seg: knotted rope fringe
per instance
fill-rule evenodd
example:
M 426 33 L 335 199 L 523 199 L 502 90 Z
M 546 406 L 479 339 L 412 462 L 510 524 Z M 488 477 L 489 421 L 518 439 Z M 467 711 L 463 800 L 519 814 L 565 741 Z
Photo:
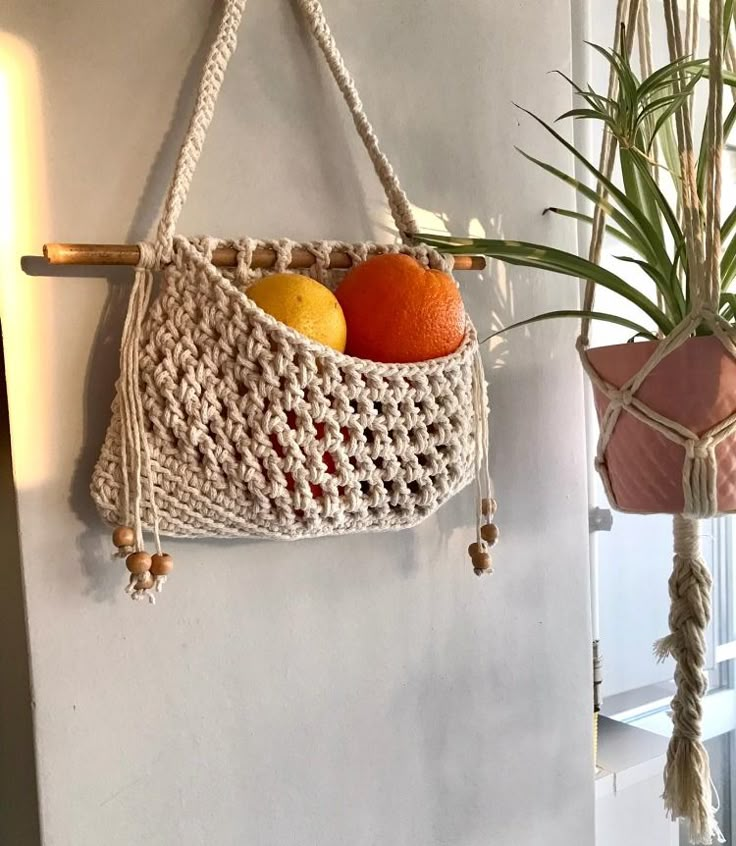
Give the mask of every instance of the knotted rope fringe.
M 708 689 L 708 676 L 706 670 L 706 630 L 711 618 L 711 576 L 700 551 L 697 520 L 677 515 L 674 519 L 674 562 L 669 584 L 671 607 L 669 618 L 670 634 L 655 644 L 655 653 L 660 661 L 671 655 L 676 660 L 675 679 L 677 691 L 672 701 L 673 734 L 668 748 L 664 776 L 665 785 L 664 796 L 665 805 L 673 821 L 682 818 L 688 820 L 690 842 L 694 844 L 711 844 L 714 838 L 722 844 L 725 840 L 716 821 L 711 792 L 711 779 L 708 755 L 702 740 L 703 699 Z
M 116 555 L 126 557 L 129 552 L 143 550 L 144 546 L 141 511 L 143 466 L 147 482 L 148 498 L 152 508 L 154 541 L 157 553 L 162 554 L 159 529 L 159 517 L 154 492 L 150 450 L 146 430 L 146 421 L 141 398 L 140 373 L 141 331 L 153 288 L 153 275 L 152 268 L 156 262 L 156 255 L 151 245 L 144 242 L 139 244 L 140 260 L 137 267 L 121 341 L 120 366 L 121 370 L 120 385 L 121 453 L 123 496 L 122 514 L 118 518 L 123 524 L 132 525 L 135 533 L 135 549 L 121 548 Z M 139 576 L 131 573 L 127 592 L 135 599 L 148 598 L 151 603 L 155 603 L 155 598 L 149 589 L 138 589 Z
M 489 448 L 490 439 L 489 424 L 489 411 L 487 403 L 487 392 L 481 351 L 479 347 L 475 351 L 473 363 L 473 400 L 475 444 L 476 518 L 476 542 L 478 550 L 485 548 L 485 543 L 482 537 L 483 515 L 483 501 L 490 503 L 493 498 L 493 485 L 490 471 Z M 475 568 L 474 572 L 478 576 L 483 575 L 483 570 Z M 485 572 L 493 573 L 492 569 Z

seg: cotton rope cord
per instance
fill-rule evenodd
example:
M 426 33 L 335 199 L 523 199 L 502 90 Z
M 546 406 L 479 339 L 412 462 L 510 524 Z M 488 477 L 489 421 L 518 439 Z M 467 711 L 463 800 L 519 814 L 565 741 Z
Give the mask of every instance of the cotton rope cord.
M 700 6 L 700 0 L 687 0 L 686 13 L 686 18 L 685 41 L 687 54 L 694 57 L 697 53 L 699 42 Z
M 247 0 L 225 0 L 223 14 L 214 40 L 206 59 L 199 84 L 197 96 L 191 119 L 175 165 L 174 174 L 168 190 L 156 236 L 156 247 L 158 254 L 158 267 L 170 260 L 171 251 L 176 225 L 190 188 L 192 179 L 203 148 L 208 128 L 212 120 L 218 95 L 224 79 L 227 66 L 237 46 L 237 34 Z
M 708 327 L 732 356 L 736 357 L 733 328 L 718 314 L 720 290 L 720 211 L 722 135 L 722 67 L 724 58 L 722 1 L 710 0 L 709 90 L 706 131 L 710 154 L 707 164 L 703 208 L 698 193 L 689 102 L 676 112 L 675 122 L 681 169 L 682 219 L 687 251 L 691 311 L 658 346 L 640 371 L 619 387 L 606 383 L 587 359 L 587 320 L 583 325 L 578 343 L 581 361 L 593 384 L 609 401 L 602 418 L 595 463 L 612 504 L 617 502 L 606 465 L 606 450 L 621 414 L 628 414 L 683 448 L 683 513 L 674 517 L 674 563 L 670 586 L 670 634 L 655 645 L 659 658 L 671 653 L 677 664 L 675 676 L 677 691 L 673 704 L 673 732 L 665 769 L 664 803 L 672 818 L 688 820 L 691 843 L 706 844 L 723 840 L 716 821 L 708 758 L 701 739 L 702 699 L 708 687 L 705 666 L 705 632 L 710 616 L 710 577 L 699 550 L 698 519 L 718 513 L 717 464 L 716 449 L 719 443 L 736 433 L 736 412 L 701 434 L 650 409 L 637 395 L 645 380 L 664 358 L 691 338 L 700 326 Z M 670 61 L 694 52 L 698 38 L 698 3 L 690 0 L 684 39 L 676 0 L 663 0 Z M 649 4 L 644 0 L 639 37 L 640 55 L 644 76 L 651 65 L 651 30 L 647 25 Z M 602 236 L 595 232 L 598 239 L 591 245 L 591 254 L 599 258 Z M 621 0 L 616 16 L 621 19 L 632 10 Z M 675 87 L 681 89 L 684 82 L 681 74 Z M 592 307 L 592 297 L 585 302 Z
M 721 161 L 724 143 L 722 114 L 723 108 L 723 12 L 722 0 L 711 0 L 710 27 L 710 48 L 709 63 L 710 79 L 707 123 L 709 146 L 711 153 L 707 160 L 706 176 L 706 258 L 708 262 L 707 276 L 708 288 L 703 298 L 707 308 L 717 313 L 719 308 L 721 285 L 720 262 L 721 256 L 720 219 L 720 199 L 722 187 L 722 172 Z
M 693 297 L 693 310 L 697 311 L 701 306 L 704 287 L 705 258 L 703 240 L 703 224 L 697 185 L 696 162 L 693 147 L 690 105 L 687 100 L 675 113 L 675 123 L 680 160 L 682 196 L 682 210 L 690 286 Z M 664 0 L 665 19 L 670 60 L 675 61 L 686 55 L 680 24 L 679 9 L 676 0 Z M 675 91 L 682 91 L 684 84 L 683 74 L 679 73 L 675 80 Z
M 350 111 L 357 131 L 367 150 L 386 195 L 395 224 L 402 237 L 415 235 L 418 230 L 411 206 L 390 163 L 380 149 L 377 137 L 363 110 L 363 106 L 353 80 L 344 63 L 324 16 L 320 3 L 315 0 L 296 0 L 302 10 Z
M 636 37 L 639 53 L 640 72 L 642 80 L 647 78 L 653 73 L 653 63 L 651 29 L 651 14 L 649 0 L 641 0 L 638 15 Z M 655 182 L 660 183 L 661 153 L 659 140 L 656 136 L 652 139 L 651 150 L 651 159 L 654 165 L 653 176 Z M 665 307 L 663 292 L 657 287 L 656 294 L 658 307 L 663 311 Z M 678 207 L 677 216 L 680 216 L 678 195 Z M 691 4 L 693 0 L 688 0 Z
M 489 504 L 493 501 L 493 487 L 489 463 L 489 444 L 490 440 L 489 423 L 489 411 L 487 407 L 487 394 L 482 356 L 479 346 L 475 352 L 473 367 L 473 400 L 474 418 L 479 423 L 475 427 L 475 470 L 476 492 L 476 548 L 484 553 L 488 554 L 488 546 L 482 536 L 483 518 L 494 514 L 484 515 L 483 501 Z M 492 566 L 486 571 L 476 566 L 473 570 L 477 576 L 493 572 Z
M 453 259 L 425 245 L 407 242 L 389 245 L 327 241 L 185 239 L 175 234 L 237 36 L 246 0 L 228 0 L 200 80 L 197 96 L 153 243 L 142 243 L 121 344 L 121 372 L 112 420 L 92 480 L 92 495 L 108 523 L 130 523 L 136 544 L 117 548 L 119 557 L 143 551 L 143 527 L 153 529 L 157 556 L 162 556 L 160 533 L 183 537 L 262 537 L 288 539 L 358 531 L 399 529 L 415 525 L 476 477 L 478 526 L 493 501 L 489 461 L 486 386 L 476 332 L 468 318 L 460 349 L 440 360 L 396 365 L 354 359 L 312 342 L 260 311 L 244 293 L 249 285 L 268 273 L 288 270 L 295 246 L 312 252 L 316 263 L 305 272 L 334 290 L 344 272 L 329 269 L 333 252 L 347 252 L 355 264 L 377 254 L 404 252 L 424 266 L 451 272 Z M 348 107 L 382 184 L 399 233 L 409 239 L 417 231 L 410 204 L 380 147 L 317 1 L 298 1 Z M 131 573 L 127 590 L 133 599 L 153 601 L 168 577 L 153 569 L 142 576 Z M 226 245 L 237 250 L 237 265 L 233 273 L 214 268 L 211 250 Z M 254 270 L 251 259 L 260 246 L 274 250 L 277 259 L 271 271 Z M 159 292 L 153 299 L 154 270 L 164 270 Z M 325 450 L 333 457 L 334 472 L 325 472 Z M 324 428 L 324 436 L 316 434 L 315 421 Z M 274 453 L 276 437 L 282 452 Z
M 139 244 L 140 258 L 135 277 L 128 311 L 124 325 L 121 346 L 121 381 L 123 388 L 120 392 L 120 412 L 123 435 L 121 441 L 123 496 L 122 522 L 133 526 L 135 533 L 135 546 L 119 548 L 116 555 L 123 558 L 134 551 L 143 551 L 144 545 L 141 512 L 142 488 L 142 471 L 144 467 L 152 513 L 152 527 L 157 554 L 162 552 L 159 533 L 159 518 L 153 488 L 153 476 L 148 438 L 145 430 L 146 420 L 141 401 L 140 378 L 140 359 L 141 333 L 144 317 L 150 301 L 153 282 L 152 268 L 156 259 L 155 252 L 148 243 Z M 156 601 L 147 589 L 139 589 L 140 576 L 131 572 L 127 591 L 136 600 L 147 596 L 151 602 Z M 132 466 L 128 467 L 128 456 L 132 457 Z M 132 493 L 130 476 L 132 472 Z
M 652 41 L 651 36 L 651 14 L 649 0 L 641 0 L 638 14 L 636 38 L 638 44 L 640 67 L 642 79 L 649 77 L 652 73 L 653 69 Z
M 178 219 L 183 208 L 214 112 L 217 99 L 229 61 L 237 45 L 237 34 L 247 0 L 226 0 L 225 9 L 216 37 L 206 60 L 192 117 L 176 163 L 174 177 L 170 186 L 157 232 L 156 243 L 162 261 L 168 260 Z M 400 234 L 414 235 L 418 230 L 410 204 L 391 165 L 380 149 L 376 135 L 365 113 L 355 85 L 344 63 L 325 19 L 320 3 L 315 0 L 298 0 L 299 5 L 320 48 L 349 109 L 359 135 L 364 144 L 385 192 L 394 221 Z
M 629 55 L 632 49 L 640 0 L 618 0 L 616 11 L 613 43 L 618 50 L 623 26 L 625 48 Z M 589 261 L 597 264 L 600 260 L 605 233 L 605 212 L 602 203 L 596 203 L 593 213 L 593 222 L 588 257 Z M 604 125 L 599 165 L 599 171 L 609 180 L 613 171 L 617 143 L 615 137 L 606 125 Z M 592 311 L 595 288 L 593 280 L 586 280 L 583 302 L 583 311 Z M 588 318 L 582 318 L 580 335 L 584 346 L 588 344 L 590 322 Z M 617 91 L 617 78 L 611 69 L 608 86 L 608 99 L 614 99 Z M 596 189 L 599 197 L 605 199 L 607 191 L 603 182 L 599 182 Z

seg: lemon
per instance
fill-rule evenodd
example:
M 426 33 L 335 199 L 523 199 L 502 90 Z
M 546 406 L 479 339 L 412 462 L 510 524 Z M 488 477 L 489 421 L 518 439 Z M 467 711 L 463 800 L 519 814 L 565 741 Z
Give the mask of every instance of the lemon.
M 258 306 L 273 317 L 309 338 L 339 351 L 344 351 L 346 342 L 346 322 L 341 306 L 330 290 L 312 278 L 300 274 L 280 273 L 262 278 L 248 288 L 246 293 Z

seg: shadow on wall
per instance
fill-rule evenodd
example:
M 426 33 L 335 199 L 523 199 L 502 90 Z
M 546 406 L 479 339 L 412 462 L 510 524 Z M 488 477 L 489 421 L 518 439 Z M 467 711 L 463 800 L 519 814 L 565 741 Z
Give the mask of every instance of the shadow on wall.
M 4 359 L 0 337 L 0 503 L 0 534 L 3 551 L 0 569 L 0 800 L 0 843 L 33 846 L 40 843 L 33 732 L 32 705 L 25 609 L 21 570 L 21 558 L 11 455 Z

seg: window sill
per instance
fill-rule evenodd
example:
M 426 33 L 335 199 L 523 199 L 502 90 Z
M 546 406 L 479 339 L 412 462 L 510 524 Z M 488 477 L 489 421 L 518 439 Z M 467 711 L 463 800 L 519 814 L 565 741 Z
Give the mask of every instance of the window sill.
M 596 798 L 617 793 L 661 773 L 665 760 L 667 745 L 667 739 L 659 734 L 602 716 L 599 719 L 598 754 L 598 771 L 596 775 Z

